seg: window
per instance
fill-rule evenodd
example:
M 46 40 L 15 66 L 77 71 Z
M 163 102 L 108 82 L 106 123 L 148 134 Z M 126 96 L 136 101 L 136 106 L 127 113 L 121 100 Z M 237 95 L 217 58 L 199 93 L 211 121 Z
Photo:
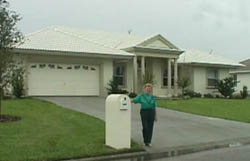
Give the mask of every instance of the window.
M 85 70 L 88 70 L 89 67 L 84 65 L 81 67 Z
M 163 73 L 163 86 L 168 86 L 168 68 L 164 68 Z M 175 69 L 171 68 L 172 72 L 171 70 L 171 86 L 174 86 L 174 70 Z
M 138 61 L 137 59 L 137 66 L 138 70 L 141 70 L 142 68 L 142 63 L 141 65 L 142 62 L 140 58 Z M 146 69 L 148 64 L 145 58 L 145 60 L 144 64 L 145 62 L 144 66 Z
M 141 60 L 137 60 L 137 64 L 138 70 L 141 70 Z
M 68 66 L 67 69 L 71 70 L 72 68 L 72 66 Z
M 114 78 L 118 83 L 118 85 L 123 86 L 127 85 L 125 83 L 125 78 L 126 68 L 125 64 L 115 64 L 114 67 Z
M 57 69 L 63 69 L 63 67 L 59 65 L 57 65 Z
M 50 64 L 47 66 L 51 69 L 55 69 L 55 65 L 54 64 Z
M 39 68 L 43 69 L 44 68 L 46 67 L 46 64 L 39 64 Z
M 240 82 L 238 81 L 237 80 L 237 74 L 233 74 L 233 79 L 237 82 Z M 237 86 L 237 84 L 239 83 L 236 83 L 236 88 Z
M 215 87 L 216 83 L 216 80 L 218 80 L 218 71 L 214 69 L 208 69 L 207 73 L 207 77 L 208 87 Z
M 29 67 L 34 68 L 38 67 L 36 66 L 38 65 L 32 65 Z
M 75 65 L 74 68 L 75 70 L 79 70 L 81 66 L 79 65 Z

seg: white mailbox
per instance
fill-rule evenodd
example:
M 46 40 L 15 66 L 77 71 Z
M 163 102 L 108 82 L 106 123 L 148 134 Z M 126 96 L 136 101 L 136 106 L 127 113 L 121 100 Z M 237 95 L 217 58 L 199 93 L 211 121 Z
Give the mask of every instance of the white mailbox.
M 106 121 L 105 128 L 105 143 L 106 145 L 117 149 L 130 148 L 131 148 L 131 104 L 130 99 L 127 95 L 113 94 L 108 96 L 106 100 L 105 113 L 105 123 Z

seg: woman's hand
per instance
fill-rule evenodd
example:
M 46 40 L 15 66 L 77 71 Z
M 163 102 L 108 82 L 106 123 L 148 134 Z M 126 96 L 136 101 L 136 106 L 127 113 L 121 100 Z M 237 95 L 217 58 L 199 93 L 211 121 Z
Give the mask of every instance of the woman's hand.
M 156 109 L 155 107 L 155 119 L 154 119 L 156 123 L 158 121 Z
M 155 116 L 155 120 L 153 121 L 157 122 L 158 120 L 157 116 Z
M 131 103 L 134 103 L 132 98 L 131 100 L 130 98 Z

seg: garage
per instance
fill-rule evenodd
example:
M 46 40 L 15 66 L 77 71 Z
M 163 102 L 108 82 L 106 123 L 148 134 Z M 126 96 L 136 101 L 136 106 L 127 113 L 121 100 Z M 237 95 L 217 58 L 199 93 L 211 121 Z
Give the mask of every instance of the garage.
M 29 72 L 28 77 L 28 95 L 31 96 L 99 96 L 99 65 L 73 64 L 66 64 L 44 63 L 30 63 L 28 68 Z

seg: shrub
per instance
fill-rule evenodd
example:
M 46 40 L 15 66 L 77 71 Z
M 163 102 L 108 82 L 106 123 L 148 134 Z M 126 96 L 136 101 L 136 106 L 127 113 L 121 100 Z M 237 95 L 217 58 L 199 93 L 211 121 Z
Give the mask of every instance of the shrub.
M 123 90 L 119 88 L 119 85 L 117 80 L 113 78 L 113 79 L 109 81 L 108 86 L 106 89 L 107 89 L 109 95 L 110 94 L 126 94 L 130 93 L 126 90 Z
M 211 94 L 210 93 L 202 95 L 205 97 L 203 98 L 213 98 L 215 97 Z
M 185 78 L 179 79 L 177 82 L 178 86 L 181 87 L 182 91 L 182 96 L 184 96 L 185 92 L 185 90 L 191 83 L 189 78 L 187 77 Z
M 2 96 L 4 100 L 9 99 L 11 99 L 13 95 L 12 93 L 13 92 L 9 90 L 10 88 L 9 86 L 7 89 L 6 87 L 3 91 Z
M 239 94 L 233 94 L 232 97 L 234 99 L 242 99 L 242 98 L 241 94 L 237 93 Z
M 182 99 L 190 99 L 191 97 L 187 95 L 182 97 L 184 98 Z
M 131 98 L 134 98 L 138 95 L 136 93 L 132 92 L 131 93 L 130 92 L 128 96 Z
M 218 98 L 222 98 L 222 96 L 217 94 L 216 95 L 215 97 Z
M 244 99 L 248 97 L 248 90 L 247 86 L 243 86 L 243 90 L 241 91 L 240 92 L 242 98 Z
M 119 87 L 118 81 L 113 78 L 113 79 L 108 82 L 108 87 L 106 88 L 108 92 L 108 94 L 110 94 L 117 93 L 119 90 L 118 85 Z
M 13 72 L 12 75 L 11 85 L 13 89 L 12 91 L 13 95 L 17 98 L 21 98 L 23 96 L 24 92 L 24 69 L 21 67 L 16 68 Z
M 117 94 L 127 94 L 130 93 L 126 90 L 119 90 Z
M 199 93 L 195 92 L 191 90 L 185 90 L 187 91 L 183 94 L 189 96 L 192 98 L 195 97 L 200 98 L 202 95 Z
M 237 85 L 237 81 L 232 77 L 228 77 L 226 78 L 225 78 L 221 80 L 217 80 L 216 83 L 216 87 L 221 94 L 226 98 L 228 97 L 231 98 L 232 96 L 232 95 L 235 91 L 234 87 Z
M 202 96 L 202 94 L 200 93 L 196 93 L 195 91 L 194 96 L 194 97 L 201 98 Z

